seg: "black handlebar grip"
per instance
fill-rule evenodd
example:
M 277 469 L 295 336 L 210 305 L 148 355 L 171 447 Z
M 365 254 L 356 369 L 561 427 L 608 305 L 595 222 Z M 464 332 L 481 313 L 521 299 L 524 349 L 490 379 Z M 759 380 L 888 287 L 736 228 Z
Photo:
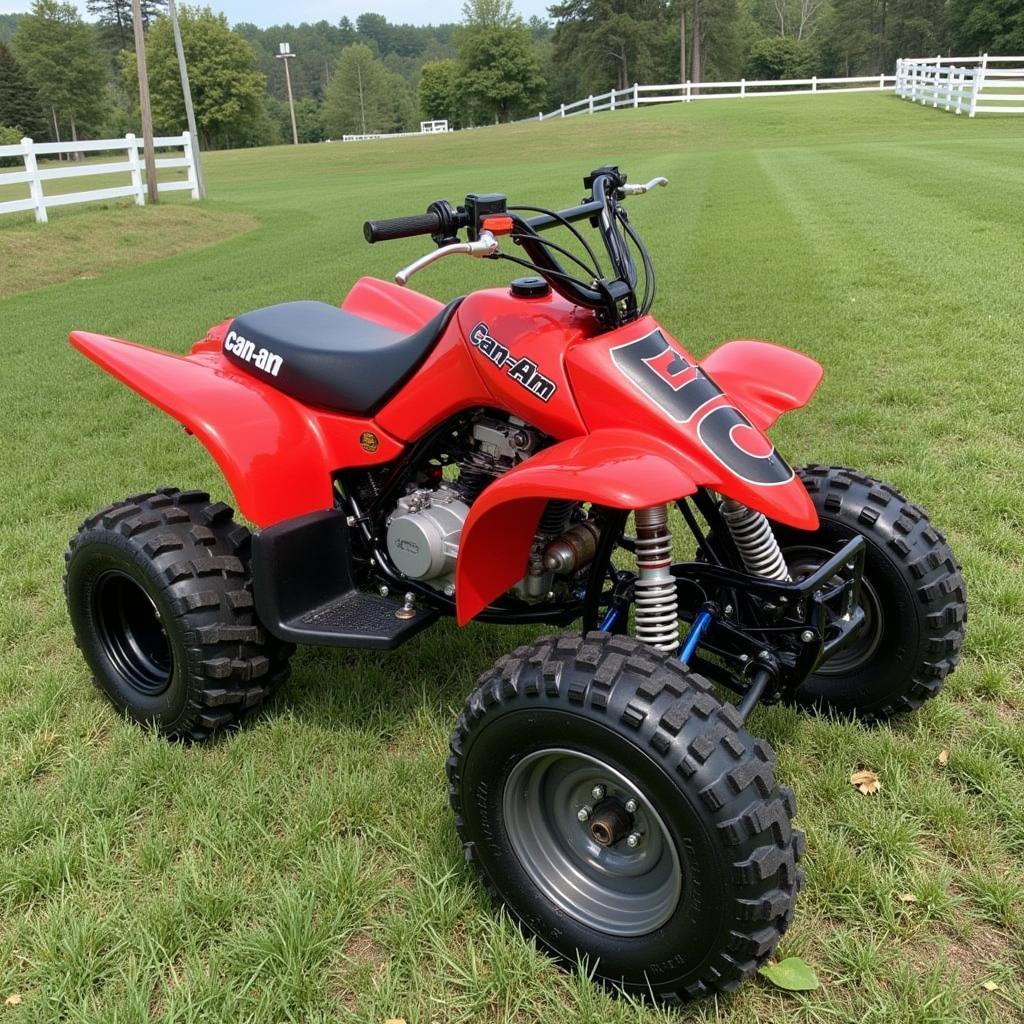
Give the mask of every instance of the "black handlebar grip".
M 363 231 L 366 241 L 372 244 L 377 242 L 423 235 L 431 235 L 441 228 L 441 219 L 436 212 L 430 212 L 412 216 L 365 222 Z

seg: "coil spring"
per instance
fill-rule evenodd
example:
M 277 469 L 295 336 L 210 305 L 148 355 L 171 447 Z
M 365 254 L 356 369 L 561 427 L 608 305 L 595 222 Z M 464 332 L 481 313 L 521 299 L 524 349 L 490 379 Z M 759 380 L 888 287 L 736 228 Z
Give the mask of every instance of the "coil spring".
M 732 499 L 726 499 L 721 503 L 720 511 L 747 571 L 754 575 L 786 582 L 791 578 L 789 571 L 770 524 L 765 516 Z
M 575 507 L 576 503 L 570 500 L 549 500 L 538 524 L 538 533 L 548 536 L 559 536 L 567 530 L 572 512 Z
M 668 525 L 667 507 L 663 505 L 635 511 L 637 532 L 636 557 L 638 576 L 634 587 L 635 603 L 635 629 L 637 638 L 656 649 L 668 652 L 676 650 L 679 644 L 678 603 L 675 580 L 670 571 L 672 552 L 672 540 Z

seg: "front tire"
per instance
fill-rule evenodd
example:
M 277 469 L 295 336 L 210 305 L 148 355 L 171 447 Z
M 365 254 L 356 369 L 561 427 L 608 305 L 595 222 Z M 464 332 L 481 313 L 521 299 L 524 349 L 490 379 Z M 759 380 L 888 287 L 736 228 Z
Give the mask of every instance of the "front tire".
M 776 785 L 771 748 L 746 733 L 734 708 L 717 700 L 705 679 L 631 638 L 592 632 L 584 637 L 546 637 L 499 660 L 469 698 L 452 738 L 448 764 L 449 794 L 465 853 L 493 897 L 554 959 L 571 968 L 584 956 L 596 979 L 638 996 L 651 995 L 668 1002 L 735 989 L 771 955 L 789 923 L 802 876 L 796 866 L 803 850 L 803 835 L 790 827 L 796 806 L 791 792 Z
M 232 509 L 203 492 L 165 488 L 119 501 L 87 519 L 71 541 L 65 557 L 64 589 L 76 641 L 99 687 L 123 714 L 169 737 L 200 741 L 248 719 L 287 677 L 291 647 L 266 634 L 255 617 L 248 563 L 250 533 L 234 521 Z
M 861 604 L 867 618 L 859 638 L 823 665 L 797 688 L 792 702 L 804 707 L 858 717 L 868 722 L 882 721 L 897 713 L 913 711 L 940 691 L 943 681 L 959 662 L 967 618 L 966 591 L 960 568 L 943 535 L 931 523 L 923 509 L 911 503 L 891 486 L 848 468 L 811 465 L 798 472 L 817 509 L 820 527 L 812 533 L 775 524 L 776 537 L 794 577 L 808 574 L 855 535 L 867 542 Z

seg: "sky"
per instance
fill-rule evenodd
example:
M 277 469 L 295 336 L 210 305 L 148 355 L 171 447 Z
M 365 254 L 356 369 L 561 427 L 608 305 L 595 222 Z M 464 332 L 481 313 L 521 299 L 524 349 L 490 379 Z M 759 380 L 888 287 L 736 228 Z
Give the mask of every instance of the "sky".
M 291 0 L 284 8 L 279 0 L 197 0 L 225 13 L 231 23 L 246 21 L 265 26 L 286 21 L 293 23 L 326 20 L 337 23 L 344 15 L 353 20 L 366 9 L 385 15 L 391 22 L 420 24 L 461 21 L 462 0 L 435 0 L 427 5 L 420 0 L 308 0 Z M 551 0 L 516 0 L 516 8 L 525 19 L 533 15 L 545 15 Z M 30 9 L 32 0 L 0 0 L 0 13 L 19 13 Z M 85 13 L 85 3 L 78 3 L 79 8 Z

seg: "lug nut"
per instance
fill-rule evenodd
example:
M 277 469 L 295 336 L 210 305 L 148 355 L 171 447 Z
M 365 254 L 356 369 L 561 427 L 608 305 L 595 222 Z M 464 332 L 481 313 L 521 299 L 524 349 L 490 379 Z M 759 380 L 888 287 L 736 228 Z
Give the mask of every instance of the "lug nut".
M 625 808 L 627 812 L 631 814 L 635 813 L 638 807 L 638 801 L 634 798 L 630 797 L 625 803 Z
M 577 820 L 582 823 L 588 821 L 591 815 L 591 809 L 587 806 L 582 806 L 577 813 Z
M 598 801 L 604 798 L 606 791 L 605 786 L 601 784 L 596 784 L 592 790 L 592 796 L 594 800 Z
M 641 833 L 637 832 L 631 832 L 626 838 L 626 843 L 628 847 L 634 849 L 639 846 L 642 839 Z

